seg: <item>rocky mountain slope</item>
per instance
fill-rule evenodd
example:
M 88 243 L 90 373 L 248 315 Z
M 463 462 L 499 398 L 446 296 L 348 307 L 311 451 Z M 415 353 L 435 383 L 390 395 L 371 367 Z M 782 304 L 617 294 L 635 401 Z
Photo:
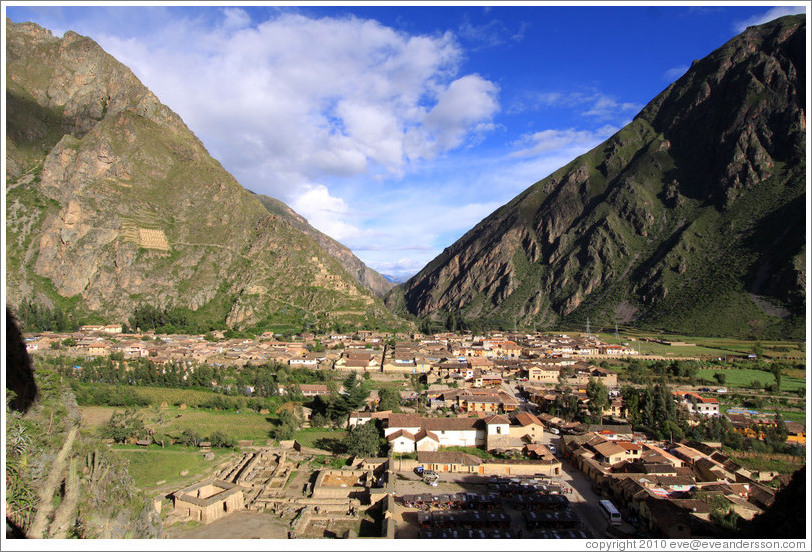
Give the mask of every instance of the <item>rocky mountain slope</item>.
M 92 40 L 69 31 L 60 39 L 33 23 L 15 24 L 7 19 L 7 258 L 7 303 L 15 307 L 28 301 L 64 310 L 86 320 L 125 321 L 138 305 L 181 308 L 203 326 L 287 328 L 396 324 L 401 322 L 363 285 L 316 241 L 291 223 L 292 216 L 271 213 L 256 196 L 243 188 L 207 151 L 179 117 L 147 90 L 131 71 L 106 53 Z
M 805 295 L 805 82 L 805 16 L 793 16 L 748 29 L 703 59 L 695 61 L 688 72 L 654 99 L 627 126 L 599 146 L 534 185 L 490 215 L 386 299 L 389 305 L 442 322 L 452 311 L 457 320 L 482 320 L 505 327 L 522 326 L 581 325 L 590 317 L 594 328 L 622 323 L 709 335 L 803 335 Z
M 260 194 L 256 196 L 269 212 L 280 217 L 288 222 L 293 227 L 314 239 L 320 246 L 340 263 L 357 281 L 371 290 L 376 295 L 383 298 L 394 286 L 382 275 L 367 266 L 348 248 L 310 225 L 307 220 L 281 201 L 266 195 Z

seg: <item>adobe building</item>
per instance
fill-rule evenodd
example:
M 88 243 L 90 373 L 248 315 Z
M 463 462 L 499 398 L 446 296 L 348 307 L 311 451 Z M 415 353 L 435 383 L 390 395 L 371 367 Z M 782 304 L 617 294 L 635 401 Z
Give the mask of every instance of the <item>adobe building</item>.
M 173 494 L 175 512 L 206 524 L 210 523 L 228 513 L 244 509 L 244 497 L 242 489 L 236 484 L 216 479 L 210 479 L 180 490 Z

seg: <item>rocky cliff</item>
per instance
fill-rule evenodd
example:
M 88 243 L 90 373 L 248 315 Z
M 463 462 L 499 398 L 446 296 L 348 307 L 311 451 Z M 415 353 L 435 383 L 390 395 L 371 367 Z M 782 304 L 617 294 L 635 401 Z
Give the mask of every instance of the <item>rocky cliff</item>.
M 805 295 L 805 66 L 805 16 L 794 16 L 749 29 L 703 59 L 695 62 L 687 73 L 649 103 L 631 123 L 601 145 L 537 183 L 486 218 L 387 298 L 389 304 L 441 322 L 452 312 L 462 321 L 483 320 L 502 327 L 583 324 L 588 316 L 596 324 L 632 323 L 639 326 L 715 335 L 803 335 Z
M 244 189 L 208 152 L 180 118 L 145 88 L 130 70 L 108 55 L 91 39 L 68 31 L 61 40 L 35 24 L 15 24 L 7 19 L 7 265 L 8 303 L 14 306 L 29 301 L 61 309 L 88 320 L 125 321 L 138 305 L 183 308 L 203 326 L 226 325 L 233 327 L 301 327 L 303 323 L 326 328 L 333 324 L 398 324 L 380 301 L 315 240 L 290 224 L 291 217 L 270 213 L 255 195 Z
M 284 219 L 293 227 L 314 239 L 324 250 L 339 262 L 356 281 L 368 288 L 379 297 L 384 297 L 394 286 L 382 275 L 367 266 L 345 246 L 311 226 L 307 220 L 281 201 L 265 195 L 257 195 L 257 197 L 270 213 L 274 214 Z

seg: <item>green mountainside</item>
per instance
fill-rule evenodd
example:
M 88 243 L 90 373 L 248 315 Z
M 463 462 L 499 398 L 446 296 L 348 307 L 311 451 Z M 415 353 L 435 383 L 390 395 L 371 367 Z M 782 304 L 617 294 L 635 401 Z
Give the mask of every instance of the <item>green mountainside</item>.
M 804 333 L 805 289 L 805 147 L 805 21 L 803 15 L 787 17 L 747 30 L 701 60 L 695 61 L 688 72 L 654 99 L 627 126 L 600 145 L 534 185 L 483 220 L 387 298 L 388 305 L 433 321 L 477 321 L 506 328 L 584 325 L 588 317 L 595 327 L 611 327 L 616 323 L 702 335 L 803 337 Z
M 270 212 L 256 196 L 243 188 L 206 150 L 200 140 L 127 69 L 90 39 L 68 31 L 61 39 L 32 23 L 15 24 L 7 19 L 7 148 L 6 155 L 7 303 L 16 309 L 29 302 L 65 312 L 79 321 L 126 322 L 139 305 L 181 310 L 196 327 L 285 330 L 400 326 L 404 322 L 390 313 L 379 299 L 320 244 L 291 221 L 292 215 Z

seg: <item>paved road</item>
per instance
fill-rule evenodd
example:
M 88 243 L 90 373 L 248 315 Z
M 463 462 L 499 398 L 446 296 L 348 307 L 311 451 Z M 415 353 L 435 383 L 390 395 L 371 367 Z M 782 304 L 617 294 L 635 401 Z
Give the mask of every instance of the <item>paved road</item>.
M 578 470 L 565 459 L 561 458 L 562 464 L 562 473 L 558 479 L 564 488 L 572 489 L 566 495 L 570 502 L 573 510 L 579 517 L 587 530 L 594 538 L 605 538 L 605 531 L 607 524 L 601 513 L 598 506 L 600 498 L 592 491 L 591 483 L 587 476 Z M 542 438 L 542 443 L 546 445 L 553 444 L 559 452 L 562 448 L 561 437 L 545 431 Z

